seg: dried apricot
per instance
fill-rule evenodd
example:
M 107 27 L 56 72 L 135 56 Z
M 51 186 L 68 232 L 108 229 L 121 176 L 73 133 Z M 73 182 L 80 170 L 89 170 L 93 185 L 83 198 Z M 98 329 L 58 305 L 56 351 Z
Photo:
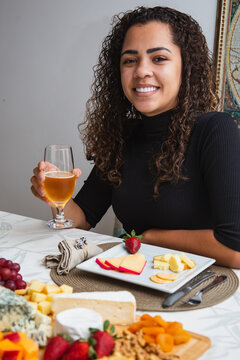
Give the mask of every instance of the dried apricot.
M 168 325 L 168 321 L 167 323 L 160 315 L 157 315 L 153 317 L 154 321 L 156 321 L 156 323 L 160 326 L 164 327 L 165 329 Z
M 177 334 L 178 331 L 183 329 L 183 327 L 181 323 L 180 322 L 176 322 L 177 321 L 173 322 L 170 322 L 166 329 L 166 333 L 173 335 Z
M 189 332 L 183 329 L 181 330 L 179 330 L 174 336 L 173 334 L 174 343 L 175 345 L 184 344 L 182 343 L 187 343 L 191 338 L 191 336 Z
M 165 332 L 164 328 L 159 326 L 154 326 L 156 327 L 142 327 L 141 331 L 142 331 L 143 334 L 147 334 L 155 336 L 161 333 L 164 333 Z
M 169 352 L 173 350 L 174 344 L 174 340 L 172 335 L 165 333 L 161 334 L 158 334 L 156 337 L 156 343 L 160 346 L 162 351 L 165 352 Z
M 148 334 L 143 334 L 143 339 L 147 342 L 145 343 L 151 344 L 155 344 L 156 342 L 156 341 L 155 337 Z
M 152 319 L 148 319 L 150 320 L 141 320 L 137 322 L 136 322 L 129 326 L 128 330 L 133 333 L 135 333 L 141 329 L 143 327 L 150 327 L 155 326 L 157 325 L 155 321 Z
M 152 316 L 146 313 L 146 314 L 141 315 L 140 320 L 151 320 L 154 318 Z

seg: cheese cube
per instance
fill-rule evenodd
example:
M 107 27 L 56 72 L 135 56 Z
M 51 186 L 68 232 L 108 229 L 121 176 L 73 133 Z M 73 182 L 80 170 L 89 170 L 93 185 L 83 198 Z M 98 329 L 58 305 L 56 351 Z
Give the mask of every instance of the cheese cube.
M 60 293 L 60 287 L 54 284 L 50 284 L 46 283 L 43 289 L 43 291 L 45 294 L 49 294 L 56 293 L 56 294 Z
M 46 294 L 39 293 L 35 292 L 34 291 L 31 295 L 31 301 L 39 303 L 39 302 L 47 300 L 46 299 Z
M 38 293 L 42 292 L 43 288 L 44 288 L 45 284 L 40 282 L 39 280 L 32 280 L 30 283 L 29 289 L 28 291 L 29 293 L 36 292 L 40 292 Z
M 7 359 L 11 357 L 11 358 L 13 357 L 17 360 L 21 360 L 22 358 L 22 354 L 23 352 L 21 346 L 13 342 L 8 339 L 5 339 L 0 342 L 0 355 L 1 359 L 3 358 Z
M 60 292 L 63 293 L 73 293 L 73 287 L 72 287 L 68 285 L 64 284 L 60 286 Z
M 19 332 L 19 335 L 21 339 L 20 346 L 22 347 L 23 351 L 23 355 L 26 360 L 27 358 L 32 360 L 33 357 L 37 357 L 38 351 L 38 345 L 31 339 L 27 337 L 27 334 Z
M 39 303 L 38 304 L 38 310 L 42 312 L 40 313 L 47 315 L 51 313 L 51 302 L 47 301 L 43 301 Z
M 55 293 L 51 293 L 53 294 L 46 294 L 46 301 L 47 301 L 51 302 L 54 296 L 58 294 Z
M 170 265 L 169 264 L 169 263 L 163 261 L 155 260 L 154 259 L 153 265 L 154 269 L 167 270 L 169 270 Z

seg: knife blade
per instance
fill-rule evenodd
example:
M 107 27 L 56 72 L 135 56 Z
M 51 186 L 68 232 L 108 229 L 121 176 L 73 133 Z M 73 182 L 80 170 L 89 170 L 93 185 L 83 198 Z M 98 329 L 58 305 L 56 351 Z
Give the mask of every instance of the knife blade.
M 173 305 L 184 296 L 191 291 L 191 290 L 204 281 L 214 276 L 215 274 L 214 272 L 208 271 L 203 274 L 203 275 L 196 279 L 191 282 L 179 290 L 169 296 L 163 301 L 162 306 L 163 308 L 167 308 Z

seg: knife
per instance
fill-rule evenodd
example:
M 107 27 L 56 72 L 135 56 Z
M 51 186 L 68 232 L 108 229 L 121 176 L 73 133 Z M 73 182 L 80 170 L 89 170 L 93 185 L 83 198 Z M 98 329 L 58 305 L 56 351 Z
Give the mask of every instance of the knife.
M 194 280 L 181 289 L 177 291 L 169 296 L 163 301 L 162 306 L 163 308 L 167 308 L 173 305 L 174 304 L 184 296 L 188 293 L 195 287 L 204 281 L 214 276 L 215 274 L 214 272 L 208 271 L 198 278 L 199 279 Z

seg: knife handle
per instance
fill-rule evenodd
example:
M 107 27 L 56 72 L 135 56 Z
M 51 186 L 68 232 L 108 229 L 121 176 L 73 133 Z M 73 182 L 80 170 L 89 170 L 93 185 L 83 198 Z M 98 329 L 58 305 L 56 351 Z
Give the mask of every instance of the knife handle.
M 206 280 L 215 275 L 215 273 L 210 271 L 207 271 L 207 272 L 181 289 L 182 290 L 177 291 L 169 296 L 163 301 L 162 306 L 163 308 L 167 308 L 171 306 L 188 293 L 195 287 L 202 282 Z
M 185 295 L 192 290 L 191 289 L 190 287 L 185 287 L 185 288 L 174 293 L 169 296 L 163 301 L 162 306 L 163 308 L 167 308 L 173 305 L 174 304 Z

